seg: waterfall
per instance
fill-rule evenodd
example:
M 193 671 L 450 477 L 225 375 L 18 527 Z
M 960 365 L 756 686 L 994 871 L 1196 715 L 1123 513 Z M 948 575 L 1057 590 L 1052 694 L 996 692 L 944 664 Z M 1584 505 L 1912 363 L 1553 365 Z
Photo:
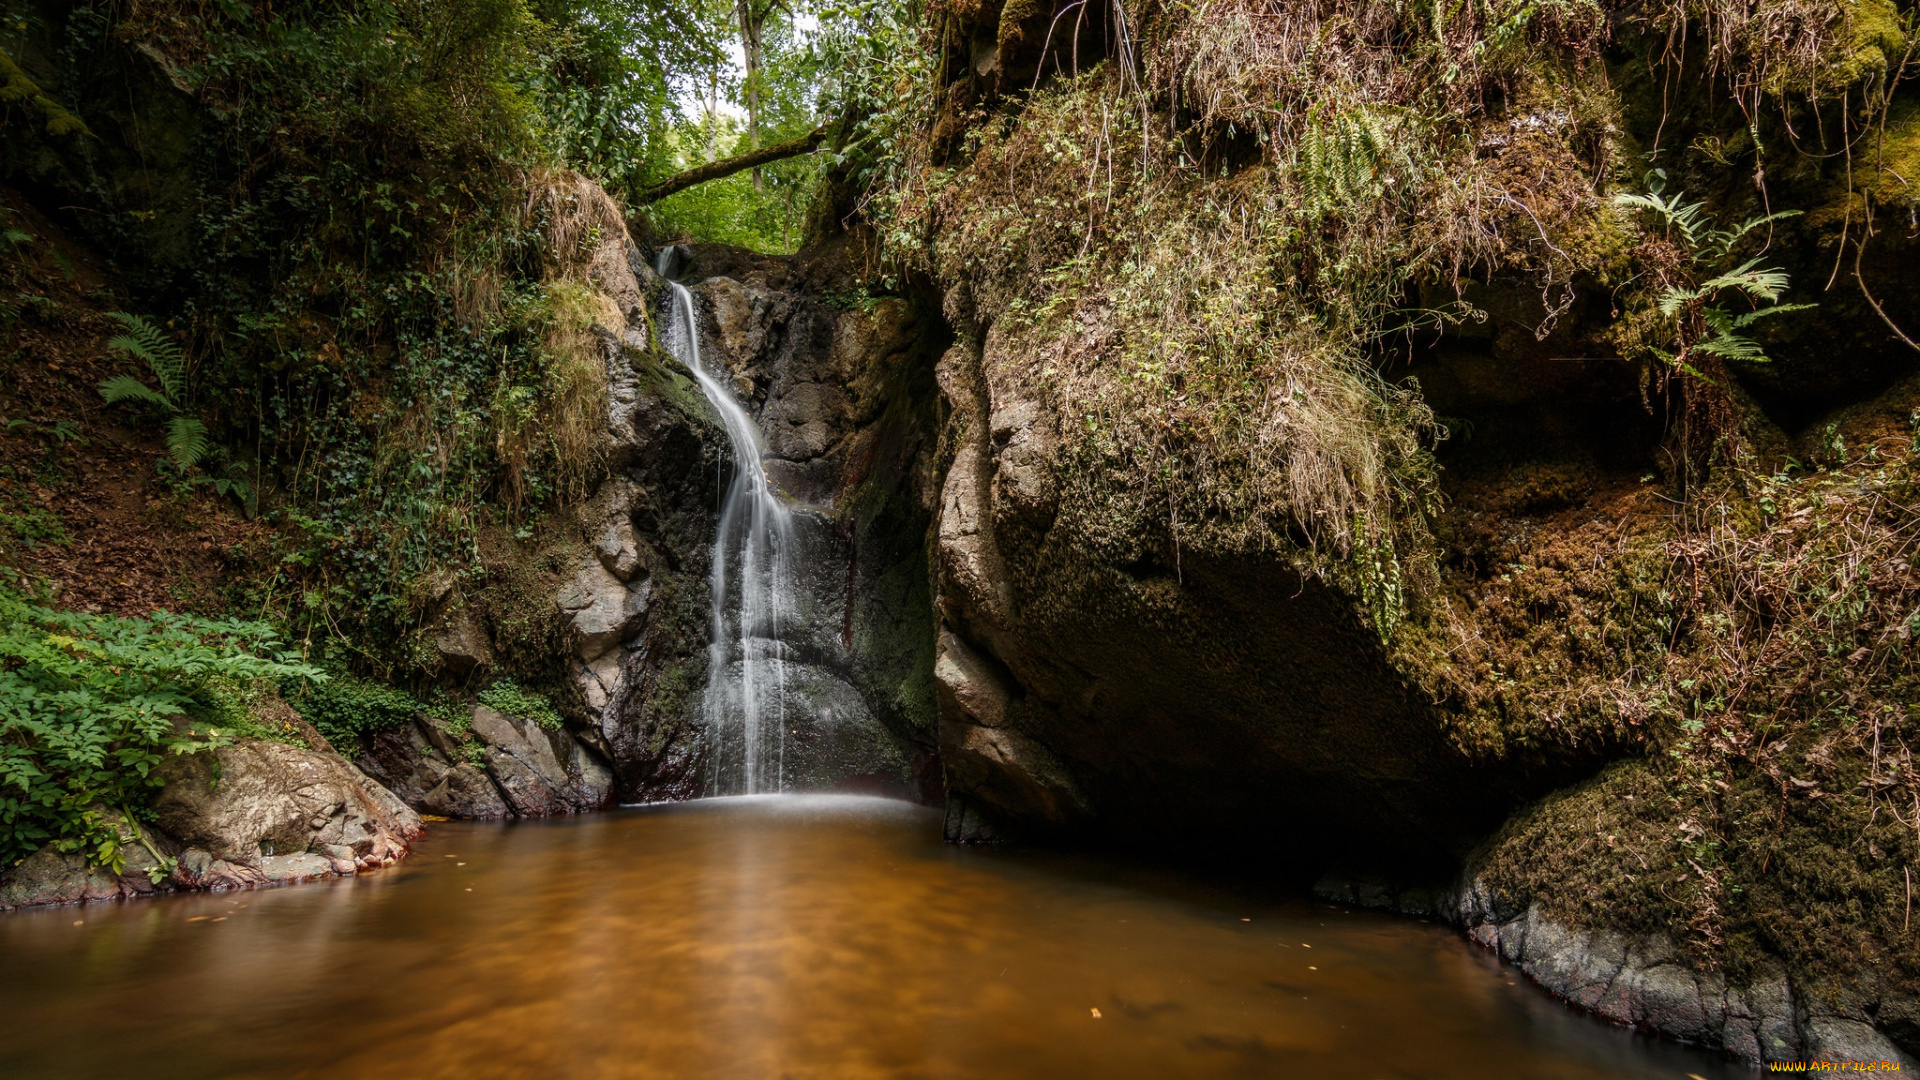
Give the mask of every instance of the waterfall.
M 761 462 L 759 433 L 753 421 L 726 385 L 724 369 L 710 373 L 702 363 L 695 300 L 687 288 L 670 278 L 671 301 L 665 332 L 668 348 L 689 369 L 725 426 L 732 450 L 733 474 L 721 503 L 711 569 L 712 616 L 708 682 L 703 709 L 709 737 L 708 793 L 718 795 L 776 792 L 784 789 L 786 659 L 782 636 L 792 611 L 793 581 L 789 559 L 793 544 L 792 514 L 773 492 Z M 663 249 L 656 264 L 664 278 L 673 266 L 674 248 Z

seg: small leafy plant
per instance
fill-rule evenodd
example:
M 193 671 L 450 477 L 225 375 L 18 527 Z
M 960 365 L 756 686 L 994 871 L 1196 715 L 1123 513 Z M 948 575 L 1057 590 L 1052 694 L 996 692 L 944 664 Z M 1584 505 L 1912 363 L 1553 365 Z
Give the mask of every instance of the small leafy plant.
M 522 690 L 509 680 L 500 680 L 476 695 L 480 703 L 501 713 L 533 720 L 542 727 L 551 730 L 559 730 L 563 725 L 562 717 L 543 696 Z
M 0 586 L 0 866 L 9 865 L 50 843 L 57 851 L 82 854 L 117 873 L 121 870 L 122 822 L 144 843 L 138 823 L 159 780 L 153 773 L 165 755 L 191 752 L 224 744 L 228 733 L 206 721 L 219 714 L 217 698 L 224 686 L 265 678 L 312 681 L 324 676 L 281 648 L 272 628 L 262 623 L 210 619 L 157 612 L 144 619 L 57 611 Z
M 104 380 L 99 389 L 107 403 L 133 402 L 156 406 L 167 414 L 167 458 L 161 462 L 161 472 L 169 475 L 181 492 L 200 484 L 212 485 L 218 495 L 235 497 L 253 513 L 252 488 L 245 480 L 234 476 L 210 476 L 203 469 L 216 450 L 206 426 L 191 413 L 192 364 L 182 347 L 140 315 L 114 311 L 107 314 L 128 331 L 109 340 L 107 348 L 144 362 L 160 389 L 155 389 L 129 373 Z
M 302 685 L 302 679 L 282 683 L 282 692 L 330 743 L 345 753 L 365 734 L 405 724 L 428 707 L 402 690 L 349 675 L 335 673 L 322 683 Z
M 166 447 L 175 467 L 183 473 L 191 472 L 206 458 L 212 445 L 205 425 L 188 413 L 191 364 L 182 347 L 141 316 L 124 312 L 110 312 L 109 316 L 126 327 L 127 332 L 109 339 L 108 348 L 144 362 L 160 388 L 155 390 L 131 374 L 122 374 L 101 382 L 100 391 L 107 403 L 136 402 L 154 405 L 168 413 Z
M 1699 353 L 1723 361 L 1768 362 L 1761 345 L 1743 332 L 1760 319 L 1810 308 L 1813 304 L 1778 302 L 1790 283 L 1786 271 L 1761 265 L 1762 256 L 1731 266 L 1736 246 L 1756 229 L 1799 214 L 1798 210 L 1779 211 L 1750 219 L 1733 228 L 1719 229 L 1701 202 L 1684 203 L 1682 193 L 1665 196 L 1665 170 L 1654 170 L 1648 177 L 1646 194 L 1624 193 L 1615 196 L 1615 205 L 1651 214 L 1688 258 L 1694 274 L 1711 274 L 1702 282 L 1682 281 L 1669 284 L 1655 301 L 1662 316 L 1674 321 L 1676 349 L 1671 352 L 1656 348 L 1651 350 L 1671 367 L 1703 381 L 1714 381 L 1692 358 Z M 1745 311 L 1727 306 L 1735 297 L 1746 300 Z

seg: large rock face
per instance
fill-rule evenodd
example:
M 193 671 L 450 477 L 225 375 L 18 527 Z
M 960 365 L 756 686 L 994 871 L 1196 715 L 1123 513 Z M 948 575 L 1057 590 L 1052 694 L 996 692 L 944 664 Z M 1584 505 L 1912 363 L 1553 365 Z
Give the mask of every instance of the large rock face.
M 784 773 L 789 789 L 847 788 L 927 795 L 935 739 L 932 720 L 932 619 L 924 557 L 931 393 L 923 327 L 904 300 L 883 300 L 864 310 L 838 310 L 820 301 L 836 269 L 703 247 L 683 267 L 700 311 L 703 358 L 726 372 L 765 436 L 767 474 L 795 509 L 798 550 L 792 559 L 797 586 L 786 628 L 788 730 Z M 621 573 L 627 595 L 655 590 L 641 605 L 658 612 L 664 598 L 673 605 L 670 617 L 645 616 L 619 637 L 642 645 L 602 654 L 574 615 L 585 699 L 606 695 L 600 725 L 614 749 L 623 798 L 685 797 L 704 791 L 701 707 L 710 601 L 708 581 L 715 474 L 730 464 L 713 456 L 726 444 L 711 426 L 695 429 L 705 451 L 698 456 L 662 452 L 679 438 L 671 427 L 637 427 L 628 481 L 635 489 L 675 491 L 675 517 L 615 515 L 596 541 L 597 566 L 583 567 L 579 583 L 599 573 L 598 595 L 611 598 Z M 649 587 L 643 577 L 654 566 L 679 566 L 672 579 Z M 654 553 L 628 555 L 630 544 Z M 594 628 L 613 621 L 594 615 Z
M 951 807 L 950 835 L 971 840 L 1002 832 L 1094 836 L 1129 842 L 1255 844 L 1310 861 L 1350 850 L 1434 868 L 1462 855 L 1499 817 L 1512 793 L 1509 778 L 1479 776 L 1447 745 L 1419 693 L 1388 665 L 1381 643 L 1352 600 L 1273 555 L 1167 549 L 1149 526 L 1100 496 L 1099 482 L 1065 487 L 1056 473 L 1060 437 L 1030 381 L 1032 365 L 989 330 L 980 345 L 955 345 L 939 362 L 939 384 L 950 407 L 953 457 L 942 484 L 936 546 L 940 617 L 940 739 Z
M 233 882 L 268 881 L 287 868 L 275 860 L 312 858 L 315 873 L 345 873 L 387 865 L 404 856 L 421 830 L 420 818 L 394 795 L 336 755 L 307 751 L 280 743 L 246 740 L 215 750 L 167 759 L 159 768 L 167 784 L 154 801 L 158 828 L 185 847 L 180 865 L 190 877 Z

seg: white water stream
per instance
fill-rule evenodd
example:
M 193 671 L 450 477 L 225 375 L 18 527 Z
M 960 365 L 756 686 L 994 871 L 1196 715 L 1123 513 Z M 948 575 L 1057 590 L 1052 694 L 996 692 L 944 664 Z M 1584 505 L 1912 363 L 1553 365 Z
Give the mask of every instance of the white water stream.
M 712 626 L 704 716 L 709 732 L 708 795 L 775 793 L 784 789 L 786 659 L 782 636 L 791 614 L 794 589 L 790 561 L 794 532 L 791 512 L 773 491 L 761 463 L 759 431 L 727 385 L 725 371 L 708 372 L 701 359 L 696 302 L 687 288 L 670 279 L 671 300 L 665 335 L 668 348 L 690 370 L 721 419 L 730 440 L 734 465 L 731 481 L 722 500 L 711 568 Z M 658 266 L 664 278 L 669 267 L 671 248 L 661 252 Z

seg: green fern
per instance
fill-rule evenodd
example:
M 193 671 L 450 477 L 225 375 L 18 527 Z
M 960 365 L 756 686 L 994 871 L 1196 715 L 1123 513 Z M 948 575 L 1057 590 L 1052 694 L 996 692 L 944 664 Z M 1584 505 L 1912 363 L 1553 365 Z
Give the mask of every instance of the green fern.
M 128 330 L 110 339 L 107 348 L 143 361 L 161 388 L 157 390 L 127 373 L 102 381 L 99 390 L 107 403 L 134 402 L 156 405 L 170 413 L 166 443 L 173 464 L 183 473 L 189 473 L 206 459 L 212 447 L 207 427 L 187 412 L 191 371 L 189 359 L 181 346 L 140 315 L 115 311 L 107 314 Z
M 177 466 L 183 471 L 190 471 L 204 460 L 210 449 L 209 433 L 201 422 L 189 416 L 174 416 L 169 422 L 166 443 L 169 454 Z
M 175 411 L 181 411 L 186 401 L 190 367 L 185 351 L 164 333 L 141 316 L 124 312 L 112 312 L 107 315 L 126 327 L 128 332 L 114 337 L 108 341 L 108 349 L 128 354 L 145 362 L 153 375 L 160 384 L 167 401 Z
M 1345 207 L 1377 200 L 1392 181 L 1393 171 L 1412 172 L 1411 162 L 1395 138 L 1390 118 L 1371 108 L 1350 108 L 1319 116 L 1302 134 L 1299 145 L 1298 172 L 1307 211 L 1314 216 L 1324 216 Z
M 1699 352 L 1730 361 L 1764 363 L 1770 360 L 1757 341 L 1739 332 L 1762 318 L 1812 308 L 1812 304 L 1782 304 L 1778 300 L 1790 285 L 1788 273 L 1778 268 L 1761 266 L 1758 256 L 1689 287 L 1668 287 L 1657 299 L 1658 312 L 1675 321 L 1679 348 L 1676 353 L 1654 350 L 1663 361 L 1695 378 L 1712 381 L 1685 360 L 1690 353 Z M 1646 194 L 1622 193 L 1613 198 L 1616 205 L 1657 217 L 1669 237 L 1683 247 L 1695 267 L 1706 272 L 1729 261 L 1737 244 L 1754 230 L 1778 220 L 1799 215 L 1799 210 L 1782 211 L 1752 218 L 1732 228 L 1718 229 L 1701 202 L 1684 202 L 1680 193 L 1665 195 L 1666 172 L 1656 169 L 1648 174 Z M 1737 315 L 1720 301 L 1723 294 L 1742 296 L 1752 309 Z
M 175 407 L 171 399 L 149 387 L 130 375 L 120 375 L 104 381 L 100 385 L 101 394 L 108 403 L 119 403 L 125 401 L 135 401 L 154 404 L 170 410 Z

